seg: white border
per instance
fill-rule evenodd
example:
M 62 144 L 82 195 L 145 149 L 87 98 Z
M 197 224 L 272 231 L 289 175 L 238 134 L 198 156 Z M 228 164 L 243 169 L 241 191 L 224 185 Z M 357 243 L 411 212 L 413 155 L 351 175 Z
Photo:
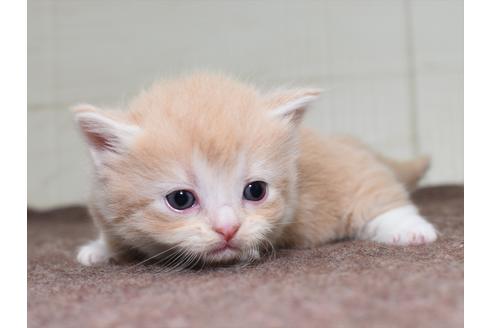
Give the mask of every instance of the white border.
M 491 180 L 492 162 L 491 158 L 492 138 L 492 73 L 491 64 L 492 58 L 490 13 L 492 13 L 492 3 L 487 1 L 465 3 L 465 130 L 465 151 L 466 209 L 466 280 L 466 324 L 470 327 L 482 327 L 491 326 L 491 318 L 488 299 L 491 292 L 492 272 L 490 263 L 492 247 L 489 246 L 489 234 L 492 229 L 492 214 L 488 205 L 492 203 Z M 1 320 L 3 327 L 17 327 L 26 326 L 26 144 L 26 96 L 27 92 L 26 71 L 26 2 L 17 0 L 3 3 L 0 9 L 0 38 L 4 46 L 0 62 L 0 85 L 3 115 L 2 136 L 2 193 L 3 235 L 1 239 L 2 245 L 2 261 L 3 265 L 1 285 L 3 303 Z
M 27 51 L 27 7 L 25 1 L 17 1 L 2 2 L 0 9 L 0 38 L 3 47 L 0 53 L 0 69 L 1 111 L 2 115 L 1 130 L 1 147 L 2 155 L 1 164 L 2 184 L 1 191 L 2 209 L 1 261 L 2 265 L 0 286 L 2 300 L 0 322 L 0 327 L 24 327 L 28 324 L 26 319 L 27 301 L 27 273 L 26 260 L 27 256 L 26 233 L 27 156 L 26 157 L 27 143 Z
M 492 126 L 492 27 L 490 17 L 492 10 L 492 3 L 488 1 L 473 2 L 465 1 L 465 87 L 464 91 L 465 107 L 465 179 L 466 183 L 465 206 L 465 327 L 492 327 L 492 318 L 490 306 L 490 297 L 492 290 L 492 254 L 491 239 L 492 223 L 492 191 Z

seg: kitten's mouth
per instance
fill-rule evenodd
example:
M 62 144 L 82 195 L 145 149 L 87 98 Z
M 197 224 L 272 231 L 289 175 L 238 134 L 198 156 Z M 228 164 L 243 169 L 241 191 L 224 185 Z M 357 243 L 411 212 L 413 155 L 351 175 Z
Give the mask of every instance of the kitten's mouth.
M 208 252 L 208 255 L 212 255 L 215 256 L 229 253 L 230 254 L 237 253 L 237 252 L 239 249 L 227 243 L 224 244 Z

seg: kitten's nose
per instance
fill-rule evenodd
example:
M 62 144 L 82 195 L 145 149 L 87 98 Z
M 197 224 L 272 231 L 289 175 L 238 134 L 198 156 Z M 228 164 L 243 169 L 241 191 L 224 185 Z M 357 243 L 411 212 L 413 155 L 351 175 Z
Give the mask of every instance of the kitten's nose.
M 227 225 L 214 227 L 214 232 L 215 230 L 218 234 L 222 235 L 226 242 L 227 241 L 231 240 L 234 237 L 240 226 L 241 225 L 237 224 L 235 225 Z
M 219 207 L 215 214 L 214 219 L 212 222 L 212 226 L 214 231 L 223 236 L 226 242 L 233 238 L 240 226 L 240 223 L 236 216 L 232 207 L 227 205 Z

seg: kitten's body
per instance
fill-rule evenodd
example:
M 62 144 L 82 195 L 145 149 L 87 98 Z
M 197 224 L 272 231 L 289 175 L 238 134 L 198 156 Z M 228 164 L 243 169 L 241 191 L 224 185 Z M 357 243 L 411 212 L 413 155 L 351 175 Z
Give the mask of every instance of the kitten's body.
M 89 106 L 81 106 L 76 111 L 76 117 L 89 143 L 95 166 L 94 187 L 89 207 L 95 222 L 101 232 L 100 238 L 81 248 L 78 258 L 81 263 L 88 265 L 106 262 L 111 258 L 120 259 L 132 249 L 149 256 L 165 257 L 179 249 L 187 261 L 222 262 L 249 260 L 259 257 L 266 246 L 285 247 L 311 247 L 341 238 L 352 237 L 402 245 L 430 242 L 436 239 L 435 229 L 421 217 L 409 200 L 408 189 L 413 188 L 428 166 L 425 158 L 410 162 L 397 162 L 380 156 L 353 139 L 337 137 L 322 139 L 298 126 L 307 104 L 317 96 L 317 90 L 284 91 L 262 96 L 254 88 L 218 75 L 199 74 L 185 79 L 157 84 L 130 104 L 128 112 L 103 112 Z M 164 197 L 175 190 L 192 190 L 197 199 L 196 206 L 182 211 L 174 211 Z M 254 201 L 244 200 L 243 187 L 252 181 L 264 181 L 269 189 L 262 200 Z M 224 237 L 223 230 L 233 227 L 231 240 Z
M 395 162 L 387 160 L 358 141 L 348 137 L 337 137 L 322 138 L 309 131 L 301 131 L 301 151 L 298 170 L 298 205 L 294 220 L 287 228 L 282 238 L 286 246 L 313 246 L 337 239 L 356 237 L 384 242 L 394 242 L 390 240 L 382 240 L 364 233 L 362 229 L 368 221 L 392 209 L 399 208 L 410 204 L 408 193 L 427 169 L 428 161 L 425 157 L 408 162 Z M 400 244 L 412 243 L 413 234 L 401 236 Z

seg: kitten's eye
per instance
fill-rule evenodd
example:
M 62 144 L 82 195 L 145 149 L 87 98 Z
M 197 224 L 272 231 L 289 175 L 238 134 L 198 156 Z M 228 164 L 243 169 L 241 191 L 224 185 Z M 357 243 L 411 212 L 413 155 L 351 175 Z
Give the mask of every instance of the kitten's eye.
M 244 189 L 243 194 L 244 199 L 251 201 L 258 201 L 262 200 L 265 196 L 267 188 L 267 184 L 265 182 L 261 181 L 255 181 L 246 185 Z
M 172 192 L 166 196 L 166 198 L 168 205 L 172 208 L 176 210 L 184 210 L 192 207 L 196 202 L 196 200 L 192 192 L 185 190 L 178 190 L 173 192 Z

